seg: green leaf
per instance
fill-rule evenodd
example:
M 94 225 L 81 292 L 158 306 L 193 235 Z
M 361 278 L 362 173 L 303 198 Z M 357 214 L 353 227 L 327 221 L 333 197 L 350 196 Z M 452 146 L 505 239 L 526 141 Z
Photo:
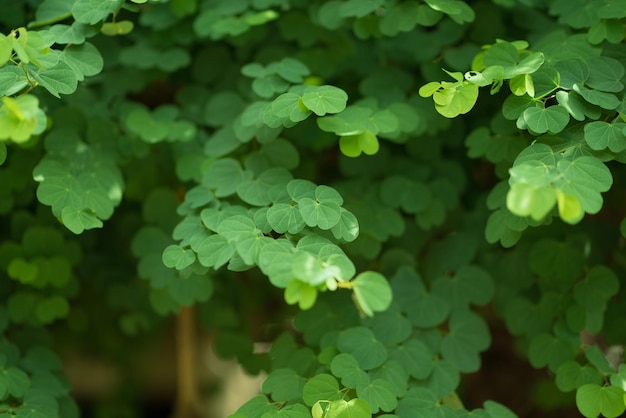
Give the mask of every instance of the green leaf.
M 237 189 L 237 193 L 242 200 L 252 205 L 259 206 L 266 206 L 270 204 L 271 200 L 269 196 L 271 188 L 275 186 L 285 186 L 292 177 L 290 173 L 285 168 L 275 167 L 264 171 L 255 179 L 251 179 L 245 180 L 238 184 Z
M 35 310 L 35 314 L 38 320 L 43 324 L 49 324 L 60 318 L 64 318 L 68 315 L 70 308 L 67 299 L 61 296 L 56 295 L 44 299 L 39 302 Z
M 14 45 L 16 40 L 13 36 L 7 36 L 0 34 L 0 68 L 10 60 L 12 54 Z
M 305 107 L 302 101 L 302 96 L 295 93 L 288 92 L 280 95 L 271 102 L 271 109 L 272 113 L 281 118 L 287 118 L 293 122 L 299 122 L 307 118 L 312 113 L 309 109 Z
M 379 144 L 378 139 L 370 130 L 353 135 L 345 135 L 340 137 L 339 144 L 341 152 L 348 157 L 358 157 L 361 153 L 365 153 L 367 155 L 373 155 L 377 153 L 379 149 Z
M 365 384 L 361 384 L 357 386 L 357 396 L 361 399 L 365 400 L 369 405 L 374 414 L 381 410 L 385 412 L 391 412 L 396 408 L 398 401 L 394 393 L 393 388 L 386 380 L 380 379 L 375 379 Z
M 170 268 L 174 268 L 178 270 L 182 270 L 194 263 L 196 259 L 195 253 L 189 249 L 185 249 L 178 245 L 170 245 L 163 251 L 162 258 L 164 265 Z
M 5 144 L 1 142 L 0 143 L 0 167 L 6 161 L 7 155 L 7 149 Z
M 302 230 L 306 225 L 304 219 L 303 219 L 298 206 L 286 203 L 278 203 L 271 206 L 268 210 L 267 215 L 267 219 L 270 225 L 276 232 L 281 233 L 287 232 L 291 234 L 296 234 Z
M 586 384 L 577 389 L 576 395 L 576 404 L 581 413 L 588 418 L 595 418 L 601 414 L 605 417 L 610 418 L 618 417 L 625 411 L 626 407 L 624 400 L 624 390 L 614 386 L 600 386 L 596 384 Z
M 300 61 L 296 59 L 292 58 L 283 58 L 278 64 L 276 70 L 277 74 L 286 80 L 292 83 L 299 83 L 303 81 L 304 77 L 310 75 L 310 71 L 307 66 Z
M 459 307 L 472 303 L 478 305 L 485 305 L 490 301 L 494 294 L 494 286 L 493 281 L 487 272 L 475 266 L 463 266 L 454 274 L 450 277 L 441 277 L 435 280 L 432 285 L 431 291 L 442 298 L 448 300 L 452 306 Z
M 369 384 L 370 380 L 368 375 L 359 365 L 355 357 L 347 353 L 340 353 L 334 357 L 330 364 L 330 369 L 333 374 L 341 379 L 341 383 L 345 386 L 351 388 L 355 388 L 359 385 L 364 384 Z
M 387 309 L 391 303 L 392 297 L 391 289 L 385 277 L 380 274 L 375 272 L 367 271 L 359 274 L 353 281 L 353 288 L 357 303 L 366 315 L 371 316 L 376 312 L 381 312 Z
M 313 418 L 370 418 L 372 414 L 371 408 L 367 402 L 359 398 L 355 398 L 348 401 L 342 399 L 329 402 L 325 400 L 321 400 L 314 405 L 311 411 Z
M 489 413 L 491 417 L 496 418 L 517 418 L 517 415 L 508 408 L 496 402 L 492 401 L 485 401 L 484 405 L 484 409 Z
M 588 79 L 590 72 L 589 63 L 578 58 L 570 58 L 568 59 L 561 60 L 555 63 L 555 68 L 558 72 L 560 76 L 560 86 L 565 89 L 572 90 L 575 83 L 576 84 L 583 85 Z
M 293 369 L 287 368 L 279 368 L 272 371 L 263 382 L 262 387 L 262 392 L 271 394 L 271 398 L 276 402 L 285 402 L 299 400 L 303 395 L 303 391 L 306 381 L 303 377 L 299 376 Z
M 354 241 L 359 235 L 359 224 L 357 219 L 354 214 L 344 208 L 340 208 L 340 218 L 337 224 L 331 228 L 331 232 L 336 239 L 342 239 L 348 242 Z
M 420 387 L 414 387 L 408 391 L 406 396 L 399 400 L 398 405 L 395 412 L 398 417 L 414 418 L 433 417 L 431 418 L 441 417 L 446 418 L 455 416 L 454 412 L 448 407 L 440 403 L 433 393 L 429 389 Z
M 292 266 L 293 276 L 306 283 L 314 287 L 331 282 L 335 279 L 340 277 L 340 271 L 338 267 L 328 263 L 324 263 L 319 259 L 308 253 L 304 252 L 300 252 L 294 257 Z
M 578 199 L 586 212 L 593 214 L 598 212 L 602 206 L 602 197 L 600 193 L 609 190 L 613 182 L 612 176 L 609 170 L 601 161 L 594 157 L 588 156 L 577 157 L 574 161 L 561 160 L 558 164 L 558 169 L 562 175 L 565 184 L 559 184 L 563 193 L 571 195 Z
M 0 68 L 0 94 L 7 96 L 13 95 L 30 85 L 30 81 L 22 70 L 15 66 L 5 66 Z
M 535 91 L 534 98 L 542 98 L 552 93 L 559 87 L 560 83 L 560 75 L 554 68 L 550 67 L 543 67 L 531 74 Z
M 588 366 L 581 366 L 577 361 L 567 361 L 559 366 L 556 372 L 556 384 L 560 391 L 569 392 L 577 389 L 585 384 L 601 384 L 603 379 L 599 372 L 594 367 Z
M 459 372 L 456 367 L 446 360 L 439 360 L 435 362 L 432 372 L 426 381 L 427 387 L 431 389 L 434 394 L 439 397 L 443 397 L 456 390 L 461 380 Z
M 401 364 L 408 373 L 408 374 L 417 379 L 424 380 L 430 375 L 434 368 L 434 355 L 425 343 L 415 338 L 412 338 L 394 348 L 390 353 L 390 358 Z
M 307 283 L 294 279 L 287 284 L 284 295 L 285 300 L 288 304 L 292 305 L 297 303 L 301 310 L 306 310 L 312 308 L 316 301 L 318 292 L 316 288 Z
M 605 354 L 601 348 L 597 345 L 591 345 L 585 349 L 584 353 L 589 363 L 602 373 L 606 374 L 610 374 L 614 373 L 614 369 L 610 364 Z
M 405 367 L 398 361 L 393 359 L 389 359 L 380 367 L 369 372 L 371 379 L 382 379 L 388 382 L 391 386 L 392 392 L 399 398 L 403 397 L 406 393 L 409 379 L 409 374 Z
M 34 390 L 27 394 L 22 405 L 19 409 L 16 418 L 59 418 L 58 412 L 59 408 L 58 402 L 53 397 L 35 390 Z
M 328 113 L 338 113 L 345 109 L 348 97 L 346 93 L 342 89 L 328 85 L 322 86 L 308 87 L 304 92 L 302 96 L 302 104 L 312 111 L 318 116 L 323 116 Z
M 239 418 L 248 417 L 261 418 L 263 414 L 267 413 L 271 413 L 277 411 L 278 407 L 275 402 L 271 402 L 266 396 L 262 395 L 258 395 L 253 397 L 243 404 L 236 412 L 231 418 Z
M 341 4 L 340 13 L 342 17 L 363 17 L 373 12 L 383 5 L 384 0 L 370 0 L 366 1 L 356 0 L 349 0 Z
M 586 101 L 577 93 L 573 91 L 568 92 L 564 91 L 558 91 L 555 95 L 560 106 L 564 107 L 570 114 L 573 118 L 579 121 L 583 121 L 587 117 L 594 119 L 598 119 L 601 114 L 598 108 L 590 104 Z
M 483 59 L 483 63 L 487 66 L 496 66 L 508 67 L 517 65 L 519 54 L 517 48 L 512 43 L 506 42 L 499 42 L 490 46 L 485 52 Z
M 623 133 L 626 128 L 626 124 L 618 122 L 616 123 L 609 123 L 601 121 L 596 121 L 585 124 L 584 129 L 584 134 L 585 140 L 590 147 L 595 150 L 601 150 L 608 148 L 612 152 L 618 153 L 626 149 L 626 135 Z
M 507 97 L 502 106 L 502 113 L 506 119 L 515 120 L 521 116 L 525 110 L 536 106 L 536 102 L 533 98 L 528 95 L 522 95 L 520 96 L 512 95 Z
M 42 133 L 46 127 L 46 115 L 39 107 L 39 100 L 34 96 L 26 94 L 15 99 L 7 97 L 2 97 L 2 106 L 0 106 L 0 140 L 9 139 L 17 143 L 22 143 L 27 141 L 32 135 Z
M 556 371 L 560 365 L 568 361 L 572 360 L 578 348 L 562 340 L 555 336 L 547 333 L 541 333 L 534 336 L 531 341 L 528 354 L 531 365 L 536 368 L 548 366 L 552 371 Z
M 547 132 L 553 134 L 560 132 L 566 127 L 569 121 L 569 114 L 567 110 L 559 105 L 555 105 L 546 108 L 530 107 L 524 110 L 523 114 L 523 118 L 529 128 L 535 133 L 543 133 Z
M 618 292 L 619 286 L 619 282 L 615 273 L 605 266 L 596 266 L 589 270 L 585 278 L 576 284 L 573 294 L 576 301 L 582 306 L 591 311 L 599 310 L 603 311 L 610 298 Z
M 380 312 L 373 316 L 363 318 L 362 323 L 367 326 L 370 327 L 376 336 L 380 341 L 384 341 L 388 344 L 400 343 L 406 340 L 411 335 L 413 327 L 406 317 L 400 312 L 388 309 L 388 310 Z
M 593 25 L 588 32 L 588 38 L 590 43 L 595 44 L 599 43 L 605 39 L 609 42 L 614 44 L 618 44 L 624 39 L 623 26 L 622 22 L 618 19 L 613 18 L 609 19 L 603 19 Z
M 302 397 L 306 405 L 312 406 L 319 401 L 332 401 L 342 399 L 342 393 L 339 389 L 339 385 L 336 379 L 332 375 L 326 374 L 318 374 L 309 379 L 304 386 Z
M 235 253 L 235 244 L 231 242 L 224 236 L 215 234 L 204 238 L 198 245 L 197 252 L 198 260 L 203 266 L 210 267 L 219 268 L 227 263 Z
M 12 259 L 8 266 L 7 270 L 7 274 L 13 279 L 17 280 L 24 284 L 35 283 L 36 280 L 39 274 L 39 269 L 37 264 L 28 262 L 20 257 Z
M 341 352 L 351 354 L 357 361 L 360 367 L 364 370 L 368 370 L 376 368 L 382 365 L 387 358 L 387 350 L 383 344 L 378 340 L 370 329 L 362 326 L 358 326 L 342 331 L 339 336 L 337 342 L 337 347 Z
M 86 230 L 96 228 L 102 228 L 103 222 L 93 213 L 89 211 L 71 206 L 64 206 L 61 212 L 61 219 L 64 225 L 71 231 L 76 234 L 80 234 Z
M 114 22 L 109 22 L 103 23 L 101 29 L 101 33 L 108 36 L 126 35 L 131 32 L 134 28 L 134 22 L 127 20 L 120 21 Z
M 469 82 L 449 83 L 443 83 L 443 89 L 434 93 L 433 98 L 435 102 L 435 108 L 442 116 L 449 118 L 453 118 L 461 114 L 467 113 L 472 109 L 476 102 L 478 97 L 478 86 Z
M 287 185 L 287 191 L 292 200 L 298 203 L 302 198 L 315 199 L 315 195 L 316 185 L 310 181 L 301 179 L 295 179 L 290 181 Z
M 586 80 L 586 84 L 593 89 L 611 93 L 619 93 L 624 89 L 624 85 L 620 82 L 626 72 L 623 65 L 618 60 L 608 57 L 597 57 L 591 59 L 587 62 L 590 72 L 588 79 Z
M 4 388 L 7 393 L 14 397 L 19 398 L 23 397 L 31 383 L 31 380 L 27 374 L 22 370 L 16 367 L 10 367 L 4 368 L 0 372 L 0 388 Z
M 508 193 L 506 203 L 508 208 L 514 214 L 523 217 L 529 216 L 536 221 L 541 221 L 554 207 L 557 202 L 555 191 L 551 188 L 527 183 L 514 183 Z
M 472 312 L 461 309 L 453 311 L 449 321 L 450 332 L 444 337 L 441 343 L 441 353 L 445 359 L 461 372 L 472 372 L 478 370 L 480 366 L 480 358 L 478 353 L 488 347 L 491 341 L 489 331 L 484 320 Z
M 123 0 L 106 0 L 102 1 L 98 0 L 77 0 L 72 7 L 72 13 L 77 22 L 93 25 L 105 20 L 108 16 L 110 14 L 117 11 L 123 5 Z
M 64 60 L 74 72 L 78 81 L 82 81 L 85 76 L 93 76 L 101 72 L 104 64 L 103 59 L 99 51 L 90 42 L 86 42 L 79 45 L 72 45 L 65 48 L 61 56 Z
M 253 173 L 242 169 L 241 165 L 234 159 L 226 158 L 215 161 L 208 169 L 205 173 L 203 179 L 203 183 L 206 187 L 215 189 L 215 197 L 224 197 L 235 193 L 239 184 L 251 178 Z
M 599 106 L 604 109 L 611 110 L 615 109 L 619 106 L 620 102 L 618 98 L 613 94 L 592 89 L 588 89 L 580 84 L 577 83 L 573 85 L 573 90 L 579 94 L 588 102 L 593 105 Z
M 301 216 L 304 221 L 309 227 L 313 227 L 317 226 L 321 229 L 326 230 L 330 229 L 339 223 L 341 217 L 340 210 L 340 205 L 334 201 L 330 200 L 315 200 L 308 198 L 301 198 L 298 203 L 298 208 Z
M 82 74 L 76 72 L 68 63 L 61 61 L 57 65 L 50 69 L 45 70 L 43 69 L 32 73 L 33 78 L 38 81 L 40 85 L 47 89 L 51 94 L 60 98 L 60 94 L 71 94 L 76 90 L 79 78 Z

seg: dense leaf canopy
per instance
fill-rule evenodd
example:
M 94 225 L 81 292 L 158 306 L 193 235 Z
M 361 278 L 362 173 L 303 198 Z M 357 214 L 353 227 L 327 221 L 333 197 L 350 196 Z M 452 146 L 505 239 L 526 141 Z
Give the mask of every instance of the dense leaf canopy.
M 585 417 L 618 417 L 626 410 L 626 364 L 608 354 L 623 346 L 626 311 L 624 296 L 626 219 L 624 205 L 626 146 L 625 0 L 331 0 L 22 0 L 3 5 L 0 14 L 0 315 L 0 418 L 71 418 L 80 416 L 58 356 L 67 346 L 102 352 L 114 359 L 125 359 L 128 341 L 139 341 L 166 328 L 166 318 L 194 305 L 197 320 L 215 332 L 216 353 L 236 358 L 250 373 L 267 372 L 261 393 L 233 412 L 233 418 L 516 417 L 510 408 L 489 399 L 463 404 L 463 375 L 480 371 L 492 340 L 491 329 L 502 321 L 531 367 L 550 370 L 550 387 L 572 395 L 564 398 Z M 131 408 L 138 400 L 125 395 L 116 401 Z M 268 353 L 253 352 L 258 342 L 271 343 Z

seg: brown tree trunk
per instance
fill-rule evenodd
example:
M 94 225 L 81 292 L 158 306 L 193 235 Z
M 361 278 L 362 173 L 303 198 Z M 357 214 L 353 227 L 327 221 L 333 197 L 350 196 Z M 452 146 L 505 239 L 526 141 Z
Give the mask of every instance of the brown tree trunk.
M 197 374 L 198 362 L 196 334 L 196 325 L 195 310 L 191 307 L 182 307 L 176 319 L 177 375 L 177 391 L 176 402 L 172 418 L 204 418 L 207 416 L 201 412 Z

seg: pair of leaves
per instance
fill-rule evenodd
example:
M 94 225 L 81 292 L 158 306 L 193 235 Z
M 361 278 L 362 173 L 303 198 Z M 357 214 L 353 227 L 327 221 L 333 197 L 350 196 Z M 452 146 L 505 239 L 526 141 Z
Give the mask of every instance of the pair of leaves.
M 521 153 L 514 166 L 510 171 L 511 176 L 510 180 L 511 188 L 507 196 L 507 207 L 514 214 L 522 217 L 529 216 L 536 221 L 540 221 L 551 211 L 554 206 L 558 204 L 559 214 L 564 221 L 571 223 L 576 223 L 580 221 L 584 213 L 597 213 L 602 205 L 602 198 L 600 193 L 608 190 L 612 183 L 612 177 L 607 167 L 597 158 L 589 156 L 578 157 L 572 160 L 568 160 L 553 152 L 551 148 L 544 144 L 534 144 Z M 550 163 L 546 163 L 536 158 L 544 158 Z
M 392 293 L 389 284 L 383 276 L 375 272 L 367 271 L 361 273 L 352 281 L 342 286 L 353 289 L 356 304 L 365 315 L 372 316 L 376 312 L 383 312 L 391 305 Z M 304 310 L 312 308 L 317 298 L 318 290 L 321 286 L 333 290 L 337 289 L 336 279 L 340 273 L 336 267 L 331 265 L 318 270 L 320 274 L 313 277 L 320 279 L 312 283 L 301 279 L 294 279 L 288 282 L 285 291 L 285 299 L 288 304 L 298 304 Z M 295 269 L 292 277 L 302 277 L 302 269 Z M 350 338 L 356 339 L 354 334 Z M 312 260 L 311 256 L 306 259 Z
M 17 143 L 23 143 L 30 139 L 32 135 L 36 135 L 42 133 L 45 129 L 47 125 L 46 115 L 39 107 L 39 101 L 34 95 L 25 95 L 15 99 L 8 97 L 2 97 L 2 104 L 0 107 L 0 140 L 10 140 Z
M 423 97 L 428 97 L 432 96 L 434 101 L 437 112 L 448 118 L 453 118 L 461 114 L 468 113 L 474 106 L 478 98 L 478 85 L 464 80 L 462 73 L 451 73 L 447 73 L 457 81 L 455 82 L 431 82 L 423 86 L 419 90 L 419 95 Z
M 297 179 L 288 182 L 285 189 L 279 193 L 279 198 L 274 199 L 274 203 L 267 211 L 267 220 L 272 229 L 279 233 L 297 234 L 306 226 L 319 228 L 323 230 L 330 230 L 337 239 L 352 241 L 357 237 L 359 232 L 357 219 L 351 212 L 342 207 L 343 199 L 335 189 L 324 185 L 317 186 L 311 182 Z
M 626 409 L 626 395 L 623 389 L 615 386 L 603 386 L 593 383 L 588 383 L 577 389 L 576 396 L 576 404 L 580 412 L 587 418 L 597 418 L 601 413 L 603 417 L 612 418 L 621 416 Z
M 327 114 L 338 113 L 342 111 L 346 108 L 347 98 L 347 93 L 338 87 L 327 85 L 322 86 L 296 86 L 290 89 L 290 91 L 282 94 L 275 98 L 272 102 L 267 104 L 263 109 L 262 118 L 266 125 L 272 128 L 278 128 L 282 126 L 290 127 L 306 119 L 312 112 L 319 116 L 323 116 Z

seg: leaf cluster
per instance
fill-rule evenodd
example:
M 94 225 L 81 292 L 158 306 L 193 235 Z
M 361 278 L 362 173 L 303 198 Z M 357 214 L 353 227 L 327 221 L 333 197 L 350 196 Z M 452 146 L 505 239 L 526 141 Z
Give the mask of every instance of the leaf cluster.
M 325 1 L 275 0 L 45 0 L 17 3 L 0 14 L 0 296 L 0 417 L 78 417 L 54 350 L 70 344 L 123 359 L 138 341 L 164 331 L 167 318 L 195 305 L 198 321 L 215 332 L 215 350 L 222 357 L 236 357 L 249 373 L 267 372 L 262 391 L 231 415 L 236 418 L 460 417 L 513 418 L 512 408 L 485 399 L 470 411 L 459 396 L 463 374 L 486 368 L 481 359 L 491 343 L 490 322 L 501 318 L 532 368 L 548 368 L 557 389 L 568 393 L 584 417 L 618 416 L 625 411 L 623 359 L 608 355 L 624 344 L 624 242 L 623 180 L 626 147 L 624 1 L 554 0 L 548 6 L 529 1 L 495 0 L 491 3 L 454 0 L 341 0 Z M 116 414 L 135 402 L 128 396 L 115 402 Z M 269 347 L 269 353 L 254 354 L 255 342 Z M 442 66 L 452 81 L 437 81 Z

